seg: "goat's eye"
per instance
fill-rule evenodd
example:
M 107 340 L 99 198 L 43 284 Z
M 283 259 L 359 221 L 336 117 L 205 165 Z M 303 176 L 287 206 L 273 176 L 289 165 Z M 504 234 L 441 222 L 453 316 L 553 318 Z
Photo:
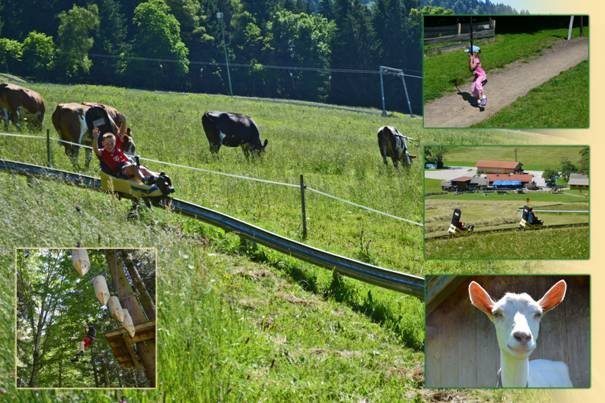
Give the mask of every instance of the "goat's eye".
M 501 311 L 495 311 L 494 313 L 493 311 L 493 316 L 498 319 L 503 317 L 503 315 Z
M 540 319 L 542 317 L 542 313 L 540 312 L 538 312 L 534 314 L 534 318 L 536 319 Z

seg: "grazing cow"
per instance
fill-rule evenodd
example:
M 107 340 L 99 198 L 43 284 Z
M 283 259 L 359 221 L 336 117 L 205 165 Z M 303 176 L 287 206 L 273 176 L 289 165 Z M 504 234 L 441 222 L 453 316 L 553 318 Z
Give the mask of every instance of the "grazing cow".
M 82 144 L 90 146 L 92 143 L 92 128 L 99 127 L 102 132 L 111 132 L 116 134 L 120 131 L 126 131 L 127 137 L 123 151 L 129 154 L 134 154 L 134 143 L 131 136 L 131 131 L 127 126 L 126 117 L 114 108 L 106 105 L 87 102 L 81 103 L 62 103 L 58 104 L 52 116 L 52 122 L 61 139 L 73 143 Z M 63 143 L 66 155 L 71 159 L 74 168 L 78 168 L 78 157 L 80 147 L 75 145 Z M 89 149 L 85 149 L 85 166 L 88 170 L 92 156 L 92 151 Z
M 268 143 L 267 139 L 261 144 L 259 131 L 254 121 L 249 117 L 241 114 L 226 112 L 205 112 L 202 117 L 202 125 L 210 146 L 211 153 L 217 153 L 222 145 L 233 147 L 241 146 L 244 155 L 248 158 L 251 154 L 258 155 L 265 150 Z
M 36 129 L 41 130 L 45 111 L 44 100 L 40 94 L 34 91 L 14 84 L 2 83 L 0 86 L 0 109 L 4 123 L 5 130 L 8 130 L 9 118 L 20 131 L 20 121 L 25 118 L 26 113 L 34 116 L 31 121 Z
M 385 165 L 387 164 L 387 157 L 391 158 L 395 168 L 397 168 L 400 160 L 405 166 L 411 166 L 413 160 L 416 156 L 411 155 L 409 152 L 408 141 L 408 137 L 403 135 L 393 126 L 384 126 L 379 129 L 377 134 L 379 149 Z

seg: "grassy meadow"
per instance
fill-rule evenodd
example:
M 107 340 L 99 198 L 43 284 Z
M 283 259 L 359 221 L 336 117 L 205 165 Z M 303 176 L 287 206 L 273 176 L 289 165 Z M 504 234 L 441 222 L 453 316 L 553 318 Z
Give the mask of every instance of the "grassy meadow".
M 385 124 L 393 124 L 403 132 L 422 141 L 460 142 L 467 144 L 474 142 L 533 141 L 532 136 L 488 131 L 462 131 L 453 136 L 445 130 L 423 130 L 421 120 L 398 115 L 391 117 L 331 109 L 198 94 L 161 93 L 110 87 L 39 84 L 30 86 L 45 97 L 50 116 L 57 102 L 86 100 L 107 103 L 116 107 L 127 115 L 140 156 L 197 167 L 296 184 L 303 173 L 307 185 L 364 205 L 409 219 L 422 221 L 421 166 L 415 163 L 411 169 L 398 171 L 382 164 L 376 141 L 376 129 Z M 421 228 L 389 219 L 307 192 L 308 243 L 328 250 L 400 270 L 422 272 L 422 265 L 416 263 L 421 247 Z M 216 209 L 290 238 L 301 238 L 300 195 L 297 189 L 244 181 L 151 163 L 146 165 L 166 172 L 174 179 L 176 197 Z M 267 151 L 261 160 L 247 162 L 239 149 L 222 148 L 217 158 L 211 155 L 199 121 L 204 110 L 233 110 L 252 115 L 260 127 L 262 137 L 269 140 Z M 42 164 L 46 161 L 45 141 L 0 137 L 0 157 Z M 71 164 L 57 143 L 52 143 L 54 166 L 71 170 Z M 48 115 L 44 126 L 57 136 Z M 97 174 L 97 165 L 94 159 L 88 174 Z M 419 146 L 415 146 L 412 152 L 420 154 Z
M 542 85 L 531 90 L 527 95 L 516 100 L 510 105 L 504 108 L 495 115 L 479 123 L 475 127 L 539 128 L 588 128 L 589 124 L 589 65 L 587 60 L 564 72 Z
M 424 307 L 418 299 L 338 277 L 324 270 L 263 248 L 256 249 L 241 244 L 238 238 L 213 227 L 157 209 L 144 212 L 139 220 L 124 220 L 130 205 L 103 194 L 53 182 L 0 173 L 0 197 L 6 201 L 0 235 L 2 242 L 0 273 L 6 280 L 0 286 L 1 297 L 0 322 L 4 328 L 0 340 L 3 346 L 13 346 L 12 306 L 14 248 L 18 246 L 69 246 L 75 244 L 82 227 L 82 243 L 87 246 L 156 246 L 158 250 L 158 352 L 159 388 L 154 391 L 51 391 L 47 392 L 15 391 L 12 375 L 14 360 L 11 348 L 2 348 L 0 386 L 7 390 L 8 397 L 19 402 L 69 400 L 100 402 L 122 398 L 136 402 L 186 401 L 287 400 L 305 395 L 317 400 L 386 400 L 483 399 L 508 400 L 523 397 L 547 397 L 542 392 L 482 391 L 431 391 L 423 389 L 423 363 L 422 359 Z M 429 271 L 501 273 L 536 271 L 542 266 L 535 263 L 486 262 L 481 264 L 465 262 L 425 262 Z M 75 213 L 75 205 L 81 206 L 82 215 Z
M 518 34 L 499 34 L 493 39 L 480 44 L 482 55 L 482 64 L 489 76 L 489 72 L 518 60 L 524 60 L 540 54 L 545 49 L 551 47 L 554 43 L 567 37 L 567 28 L 561 29 L 547 29 L 528 34 L 524 33 Z M 440 97 L 454 88 L 454 83 L 467 82 L 472 76 L 468 69 L 468 55 L 461 50 L 446 53 L 424 56 L 424 103 L 429 102 Z M 579 28 L 574 28 L 574 37 L 579 36 Z M 583 35 L 588 36 L 586 28 Z
M 426 259 L 492 259 L 496 258 L 507 259 L 586 259 L 590 258 L 589 241 L 589 228 L 553 228 L 553 229 L 518 231 L 512 231 L 500 233 L 476 234 L 450 239 L 437 239 L 426 242 Z
M 559 169 L 563 159 L 569 159 L 572 163 L 576 164 L 580 157 L 580 152 L 584 146 L 547 146 L 543 145 L 535 146 L 491 146 L 487 147 L 469 146 L 448 146 L 444 157 L 444 164 L 447 166 L 469 166 L 474 167 L 477 161 L 482 159 L 501 160 L 513 161 L 515 158 L 523 163 L 523 169 L 528 170 L 536 170 Z
M 0 173 L 0 197 L 4 201 L 0 239 L 1 276 L 11 279 L 14 246 L 74 246 L 81 230 L 84 246 L 157 246 L 158 254 L 159 389 L 146 392 L 15 392 L 10 376 L 15 360 L 7 347 L 0 356 L 0 383 L 15 401 L 81 400 L 102 402 L 123 396 L 133 401 L 286 400 L 304 395 L 316 400 L 374 400 L 479 399 L 509 400 L 520 394 L 508 391 L 423 391 L 422 354 L 424 339 L 424 307 L 420 300 L 351 280 L 262 247 L 257 247 L 219 229 L 158 209 L 144 211 L 138 220 L 126 220 L 130 204 L 99 193 L 52 182 Z M 466 131 L 422 130 L 422 121 L 398 115 L 387 118 L 374 114 L 207 95 L 150 92 L 111 87 L 28 84 L 46 98 L 48 114 L 44 125 L 56 136 L 49 119 L 57 102 L 89 100 L 110 104 L 127 114 L 141 156 L 210 169 L 297 184 L 301 172 L 309 186 L 406 218 L 422 221 L 422 168 L 417 162 L 409 171 L 384 167 L 376 145 L 376 129 L 383 124 L 393 124 L 405 133 L 424 142 L 491 143 L 544 141 L 544 137 L 483 130 Z M 393 221 L 307 192 L 309 227 L 308 243 L 330 251 L 409 273 L 508 273 L 540 270 L 540 264 L 523 262 L 424 262 L 422 250 L 422 229 Z M 172 178 L 179 198 L 210 207 L 289 237 L 300 239 L 299 193 L 296 189 L 246 182 L 182 169 L 149 164 L 152 168 L 165 170 Z M 268 143 L 267 152 L 260 160 L 246 161 L 240 150 L 222 148 L 218 158 L 211 156 L 199 121 L 203 110 L 235 110 L 254 117 Z M 44 141 L 0 137 L 0 157 L 41 164 L 46 162 Z M 54 165 L 72 171 L 71 164 L 57 144 L 53 144 Z M 13 305 L 0 305 L 0 323 L 11 323 Z M 9 325 L 0 335 L 3 346 L 12 346 L 13 330 Z M 0 286 L 1 301 L 11 301 L 12 281 Z M 538 392 L 525 392 L 524 397 L 544 396 Z M 96 160 L 87 174 L 97 175 Z M 76 214 L 75 205 L 81 206 L 82 215 Z

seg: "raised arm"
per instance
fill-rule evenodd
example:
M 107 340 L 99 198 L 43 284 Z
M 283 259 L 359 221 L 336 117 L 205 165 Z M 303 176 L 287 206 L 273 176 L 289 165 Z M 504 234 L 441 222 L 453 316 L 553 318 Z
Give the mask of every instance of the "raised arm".
M 93 139 L 92 146 L 94 151 L 96 155 L 100 157 L 101 156 L 101 152 L 99 148 L 98 147 L 98 139 L 100 131 L 99 130 L 96 126 L 92 131 Z

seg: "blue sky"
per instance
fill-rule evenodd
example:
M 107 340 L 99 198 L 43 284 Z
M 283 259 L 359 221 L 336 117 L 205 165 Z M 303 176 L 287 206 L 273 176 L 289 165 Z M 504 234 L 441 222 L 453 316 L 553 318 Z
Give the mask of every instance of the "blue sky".
M 548 1 L 536 0 L 489 0 L 493 3 L 500 3 L 504 4 L 509 5 L 518 10 L 527 10 L 531 12 L 543 12 L 547 11 L 548 7 Z

